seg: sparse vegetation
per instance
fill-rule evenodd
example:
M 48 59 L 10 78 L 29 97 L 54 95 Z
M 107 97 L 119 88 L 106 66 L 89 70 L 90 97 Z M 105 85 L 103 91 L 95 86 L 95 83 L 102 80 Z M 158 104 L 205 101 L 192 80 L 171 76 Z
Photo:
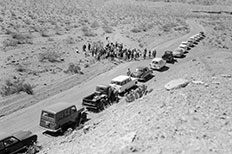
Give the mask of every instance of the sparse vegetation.
M 112 33 L 113 32 L 113 28 L 108 25 L 104 25 L 102 26 L 103 30 L 107 33 Z
M 84 35 L 84 36 L 91 37 L 95 37 L 97 34 L 92 31 L 89 27 L 85 26 L 83 28 L 82 26 L 82 31 Z
M 82 70 L 81 72 L 81 68 L 78 64 L 70 63 L 69 64 L 68 68 L 65 72 L 64 70 L 65 73 L 78 74 L 83 74 Z
M 61 58 L 60 54 L 56 53 L 58 52 L 49 51 L 48 52 L 42 53 L 39 55 L 39 61 L 41 62 L 45 62 L 43 61 L 47 60 L 52 63 L 56 62 L 60 62 L 60 56 Z
M 0 93 L 2 96 L 6 96 L 11 95 L 16 93 L 25 92 L 30 95 L 33 95 L 33 89 L 32 85 L 28 83 L 24 83 L 24 81 L 20 80 L 13 81 L 7 80 L 5 81 L 5 85 L 2 86 L 0 92 Z
M 23 34 L 16 32 L 8 32 L 11 36 L 11 38 L 4 40 L 3 45 L 6 47 L 13 46 L 17 46 L 19 44 L 32 44 L 32 36 L 29 34 Z

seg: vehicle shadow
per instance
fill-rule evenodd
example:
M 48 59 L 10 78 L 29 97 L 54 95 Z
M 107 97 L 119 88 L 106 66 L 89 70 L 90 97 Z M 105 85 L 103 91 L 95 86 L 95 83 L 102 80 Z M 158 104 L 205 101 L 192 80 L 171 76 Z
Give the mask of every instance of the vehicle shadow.
M 164 66 L 164 67 L 158 70 L 155 70 L 159 72 L 164 72 L 170 69 L 169 68 L 168 66 Z
M 174 59 L 170 62 L 166 62 L 169 64 L 174 64 L 178 62 L 176 59 Z
M 57 132 L 46 131 L 45 130 L 42 134 L 48 137 L 56 137 L 64 135 L 59 131 Z
M 181 57 L 176 57 L 174 58 L 182 59 L 186 57 L 186 55 L 182 55 Z
M 150 75 L 144 80 L 139 80 L 139 82 L 144 83 L 148 82 L 150 80 L 154 77 L 156 76 L 152 74 Z

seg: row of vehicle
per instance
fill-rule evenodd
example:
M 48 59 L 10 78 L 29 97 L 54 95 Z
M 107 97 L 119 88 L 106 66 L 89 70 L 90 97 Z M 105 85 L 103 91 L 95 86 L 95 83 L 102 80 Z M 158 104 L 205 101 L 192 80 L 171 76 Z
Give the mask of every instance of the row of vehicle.
M 189 40 L 180 44 L 179 48 L 173 51 L 166 51 L 162 57 L 163 58 L 154 58 L 151 62 L 150 67 L 137 67 L 135 71 L 129 76 L 125 75 L 121 75 L 117 77 L 112 79 L 109 85 L 100 85 L 96 86 L 95 92 L 83 98 L 82 103 L 83 107 L 77 109 L 76 105 L 68 103 L 59 103 L 49 106 L 45 108 L 41 111 L 40 122 L 40 126 L 47 131 L 64 133 L 69 127 L 77 127 L 83 124 L 87 119 L 87 111 L 94 111 L 99 112 L 103 110 L 109 105 L 115 102 L 119 102 L 119 95 L 124 93 L 137 86 L 138 81 L 146 81 L 149 76 L 152 76 L 153 72 L 151 69 L 162 69 L 166 64 L 168 62 L 172 63 L 175 59 L 173 58 L 183 57 L 185 51 L 192 47 L 194 47 L 199 41 L 205 37 L 204 32 L 199 33 L 189 38 Z M 30 149 L 29 148 L 37 143 L 38 136 L 34 134 L 30 131 L 19 131 L 13 134 L 0 133 L 0 154 L 9 154 L 18 153 L 21 151 Z
M 119 101 L 119 94 L 121 94 L 129 90 L 137 85 L 137 78 L 134 78 L 130 76 L 125 75 L 121 75 L 117 77 L 112 79 L 109 85 L 97 85 L 95 91 L 89 95 L 83 98 L 82 103 L 82 107 L 78 110 L 76 106 L 69 103 L 58 103 L 51 106 L 49 106 L 42 110 L 40 121 L 40 126 L 47 131 L 56 132 L 61 132 L 61 133 L 65 132 L 68 128 L 72 127 L 76 127 L 84 123 L 87 119 L 87 111 L 98 112 L 102 111 L 103 110 L 108 106 L 114 103 Z
M 103 110 L 108 106 L 114 103 L 119 101 L 119 96 L 129 91 L 137 85 L 138 81 L 146 81 L 153 73 L 152 69 L 160 69 L 165 66 L 166 62 L 170 62 L 170 61 L 174 60 L 174 57 L 180 57 L 179 54 L 175 54 L 170 58 L 169 56 L 169 61 L 162 58 L 154 58 L 150 64 L 150 68 L 146 67 L 137 67 L 135 71 L 129 76 L 125 75 L 120 75 L 116 77 L 111 80 L 110 84 L 106 85 L 97 85 L 95 91 L 91 94 L 83 98 L 82 103 L 83 108 L 78 110 L 75 105 L 63 104 L 65 103 L 58 104 L 48 107 L 42 111 L 40 125 L 50 131 L 59 131 L 63 132 L 74 123 L 78 126 L 86 120 L 86 111 L 99 112 Z M 177 50 L 181 50 L 187 49 L 183 42 Z M 187 46 L 191 46 L 191 44 L 187 45 Z
M 193 47 L 197 45 L 199 41 L 203 39 L 205 36 L 204 32 L 201 32 L 197 34 L 192 36 L 186 41 L 181 42 L 181 43 L 178 48 L 173 51 L 165 51 L 163 56 L 160 58 L 155 58 L 151 61 L 150 66 L 151 69 L 161 70 L 164 66 L 165 68 L 166 63 L 175 63 L 176 59 L 174 58 L 183 58 L 187 52 L 189 50 Z

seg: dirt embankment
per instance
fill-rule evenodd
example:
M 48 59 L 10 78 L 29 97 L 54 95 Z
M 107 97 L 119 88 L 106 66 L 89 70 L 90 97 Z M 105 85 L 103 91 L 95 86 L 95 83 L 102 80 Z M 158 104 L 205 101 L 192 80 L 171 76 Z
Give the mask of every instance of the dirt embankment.
M 199 57 L 193 57 L 187 61 L 184 61 L 172 68 L 161 76 L 152 80 L 149 87 L 154 91 L 143 98 L 129 104 L 122 100 L 119 104 L 115 104 L 98 115 L 97 117 L 86 124 L 86 131 L 81 130 L 75 131 L 71 134 L 65 137 L 58 137 L 56 142 L 50 144 L 49 151 L 46 146 L 41 153 L 106 153 L 132 153 L 136 152 L 141 153 L 217 153 L 232 153 L 231 144 L 231 101 L 232 101 L 231 92 L 232 69 L 228 66 L 232 65 L 231 61 L 229 57 L 232 57 L 232 53 L 224 51 L 218 51 L 203 47 L 199 47 L 189 52 L 194 52 L 195 55 L 199 54 Z M 184 88 L 171 91 L 164 90 L 164 84 L 171 80 L 177 78 L 185 78 L 192 82 Z

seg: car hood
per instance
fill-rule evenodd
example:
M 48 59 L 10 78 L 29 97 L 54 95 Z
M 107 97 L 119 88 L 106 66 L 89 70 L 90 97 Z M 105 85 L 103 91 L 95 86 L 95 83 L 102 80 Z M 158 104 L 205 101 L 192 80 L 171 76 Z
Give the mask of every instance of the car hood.
M 144 73 L 140 72 L 133 72 L 132 75 L 132 77 L 139 77 Z
M 12 135 L 14 136 L 20 140 L 23 140 L 31 136 L 32 136 L 32 132 L 30 131 L 21 131 L 23 130 L 16 132 Z

